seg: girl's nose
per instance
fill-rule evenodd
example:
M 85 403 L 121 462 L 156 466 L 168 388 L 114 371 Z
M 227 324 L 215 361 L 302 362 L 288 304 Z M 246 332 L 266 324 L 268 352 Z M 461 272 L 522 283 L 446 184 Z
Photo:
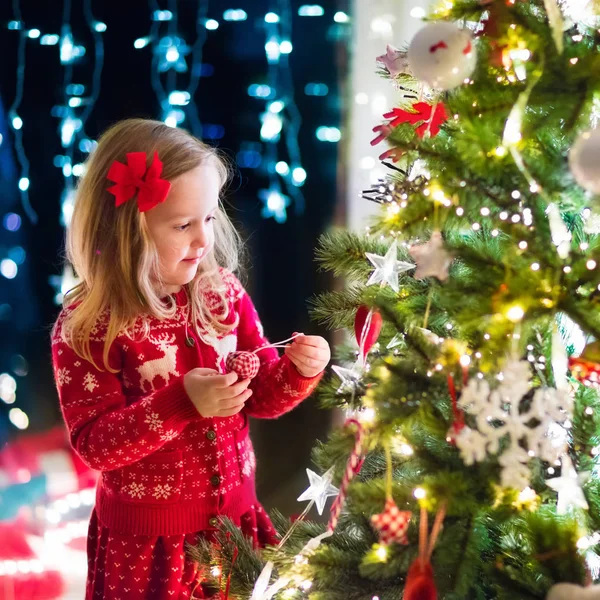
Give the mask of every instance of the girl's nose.
M 203 230 L 199 230 L 196 235 L 194 240 L 194 244 L 193 245 L 197 248 L 204 248 L 208 243 L 208 237 L 207 233 Z

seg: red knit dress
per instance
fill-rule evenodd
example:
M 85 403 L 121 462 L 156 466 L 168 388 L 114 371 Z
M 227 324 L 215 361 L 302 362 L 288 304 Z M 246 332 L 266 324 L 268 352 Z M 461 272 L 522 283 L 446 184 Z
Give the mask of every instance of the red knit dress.
M 262 367 L 250 386 L 254 393 L 241 412 L 231 417 L 201 418 L 183 387 L 183 375 L 197 366 L 225 372 L 225 360 L 229 352 L 237 350 L 252 351 L 268 343 L 252 301 L 233 274 L 222 271 L 230 309 L 228 322 L 239 324 L 228 335 L 216 336 L 199 327 L 201 336 L 188 323 L 187 291 L 183 289 L 175 295 L 178 310 L 172 319 L 160 320 L 149 317 L 150 334 L 143 340 L 143 322 L 139 318 L 132 332 L 121 332 L 110 347 L 109 363 L 118 373 L 97 369 L 93 364 L 78 356 L 62 337 L 62 324 L 71 307 L 62 310 L 52 331 L 52 361 L 61 407 L 73 447 L 87 465 L 101 472 L 88 537 L 88 575 L 86 600 L 148 600 L 204 598 L 201 583 L 204 571 L 186 555 L 186 544 L 194 544 L 199 536 L 210 537 L 216 531 L 221 515 L 232 519 L 257 546 L 275 542 L 275 531 L 255 495 L 255 456 L 248 433 L 248 417 L 275 418 L 291 410 L 312 392 L 321 377 L 303 378 L 286 356 L 280 357 L 275 348 L 258 352 Z M 95 363 L 103 369 L 102 355 L 109 313 L 100 316 L 89 340 Z M 223 311 L 215 293 L 205 295 L 211 311 Z

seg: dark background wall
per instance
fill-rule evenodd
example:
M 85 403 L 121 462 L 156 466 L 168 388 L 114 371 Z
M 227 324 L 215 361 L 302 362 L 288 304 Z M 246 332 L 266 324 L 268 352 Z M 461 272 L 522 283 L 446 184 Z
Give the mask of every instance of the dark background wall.
M 17 381 L 17 398 L 13 406 L 0 402 L 0 445 L 20 432 L 7 419 L 9 408 L 18 407 L 29 415 L 29 431 L 42 431 L 61 421 L 53 380 L 49 347 L 49 330 L 58 312 L 49 278 L 61 273 L 64 230 L 59 224 L 64 177 L 52 161 L 64 152 L 53 107 L 64 103 L 64 66 L 59 61 L 59 46 L 42 46 L 37 38 L 26 40 L 23 98 L 18 113 L 23 120 L 23 147 L 31 164 L 29 198 L 39 220 L 31 224 L 21 205 L 17 187 L 19 172 L 15 159 L 13 132 L 7 123 L 7 109 L 15 101 L 19 31 L 7 29 L 18 7 L 25 29 L 38 28 L 43 35 L 62 31 L 64 1 L 17 0 L 0 4 L 0 134 L 0 218 L 11 212 L 21 215 L 22 226 L 15 232 L 0 224 L 0 261 L 20 246 L 26 253 L 13 280 L 0 276 L 0 372 L 10 373 Z M 285 224 L 262 218 L 258 191 L 267 187 L 266 158 L 257 168 L 238 167 L 228 198 L 228 210 L 247 240 L 248 258 L 246 282 L 271 340 L 285 339 L 294 331 L 327 334 L 309 321 L 306 300 L 328 284 L 317 272 L 312 256 L 318 235 L 332 223 L 336 198 L 336 165 L 339 144 L 318 141 L 315 132 L 318 126 L 340 126 L 342 106 L 341 83 L 345 75 L 345 48 L 349 27 L 333 23 L 334 12 L 347 9 L 344 0 L 322 0 L 323 17 L 298 17 L 299 2 L 291 2 L 293 51 L 289 58 L 296 102 L 303 120 L 298 139 L 307 179 L 301 190 L 305 199 L 305 212 L 297 215 L 292 206 Z M 218 30 L 208 32 L 203 58 L 203 73 L 195 97 L 201 123 L 223 126 L 221 139 L 207 139 L 227 153 L 234 164 L 245 147 L 265 153 L 265 144 L 260 142 L 260 116 L 266 101 L 248 96 L 248 85 L 267 81 L 264 16 L 275 5 L 286 3 L 260 0 L 230 2 L 210 1 L 207 16 L 220 22 Z M 107 24 L 103 33 L 104 55 L 100 92 L 84 130 L 93 140 L 111 123 L 130 116 L 160 118 L 161 111 L 151 84 L 152 54 L 150 47 L 134 50 L 133 41 L 149 34 L 151 9 L 158 3 L 135 0 L 88 1 L 95 18 Z M 297 410 L 275 422 L 254 423 L 254 437 L 259 459 L 258 486 L 266 505 L 284 504 L 298 491 L 295 477 L 309 462 L 310 447 L 327 429 L 330 417 L 309 400 Z M 86 46 L 87 54 L 73 64 L 72 82 L 89 85 L 94 67 L 93 39 L 84 17 L 85 0 L 72 0 L 70 21 L 75 41 Z M 196 0 L 177 0 L 179 35 L 191 44 L 196 36 Z M 222 17 L 227 8 L 243 8 L 249 16 L 245 22 L 225 22 Z M 309 82 L 324 82 L 330 90 L 326 96 L 309 96 L 303 91 Z

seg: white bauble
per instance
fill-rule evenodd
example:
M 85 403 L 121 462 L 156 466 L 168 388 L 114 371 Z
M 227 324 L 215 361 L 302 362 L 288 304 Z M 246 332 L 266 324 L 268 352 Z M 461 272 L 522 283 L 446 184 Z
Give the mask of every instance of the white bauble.
M 553 586 L 546 597 L 546 600 L 600 600 L 600 586 L 583 587 L 571 584 L 561 583 Z
M 571 171 L 576 181 L 585 189 L 596 194 L 600 194 L 600 127 L 583 133 L 577 139 L 570 150 L 569 157 L 569 163 Z
M 437 89 L 448 90 L 461 85 L 472 73 L 476 64 L 476 54 L 473 38 L 468 30 L 459 29 L 455 24 L 448 22 L 440 22 L 426 25 L 414 37 L 410 44 L 408 51 L 408 59 L 412 74 L 418 79 Z

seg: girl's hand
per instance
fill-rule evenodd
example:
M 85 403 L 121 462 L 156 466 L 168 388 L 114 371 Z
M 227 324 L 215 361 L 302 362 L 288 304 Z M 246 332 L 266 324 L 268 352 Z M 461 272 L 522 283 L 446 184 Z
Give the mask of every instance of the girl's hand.
M 234 372 L 223 375 L 212 369 L 200 368 L 194 368 L 184 375 L 183 382 L 186 393 L 202 417 L 225 417 L 234 415 L 241 411 L 248 399 L 252 394 L 252 390 L 247 389 L 251 379 L 238 381 L 238 375 Z
M 329 363 L 331 356 L 331 352 L 328 342 L 323 338 L 319 336 L 307 336 L 302 334 L 295 338 L 291 345 L 285 349 L 285 353 L 301 375 L 305 377 L 313 377 L 321 373 Z

